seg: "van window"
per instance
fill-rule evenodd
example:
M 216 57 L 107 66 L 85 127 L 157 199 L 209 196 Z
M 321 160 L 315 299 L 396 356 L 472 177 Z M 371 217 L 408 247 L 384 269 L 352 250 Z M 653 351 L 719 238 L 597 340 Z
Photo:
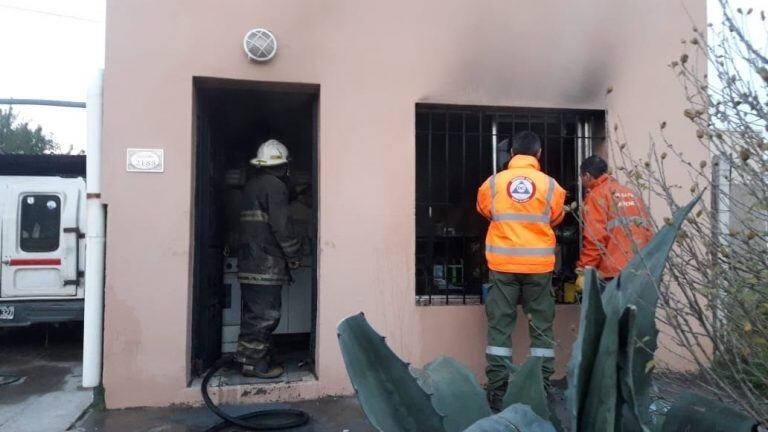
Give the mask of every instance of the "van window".
M 29 252 L 51 252 L 57 250 L 59 246 L 61 215 L 61 199 L 55 195 L 36 195 L 30 194 L 22 196 L 21 203 L 20 232 L 20 246 L 22 251 Z

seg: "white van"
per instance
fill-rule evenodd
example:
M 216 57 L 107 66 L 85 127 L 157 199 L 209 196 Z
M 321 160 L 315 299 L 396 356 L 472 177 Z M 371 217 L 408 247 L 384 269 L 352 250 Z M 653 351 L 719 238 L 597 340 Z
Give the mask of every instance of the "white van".
M 0 212 L 2 219 L 0 226 L 0 326 L 22 326 L 34 323 L 47 323 L 83 320 L 85 241 L 85 156 L 40 156 L 0 155 Z

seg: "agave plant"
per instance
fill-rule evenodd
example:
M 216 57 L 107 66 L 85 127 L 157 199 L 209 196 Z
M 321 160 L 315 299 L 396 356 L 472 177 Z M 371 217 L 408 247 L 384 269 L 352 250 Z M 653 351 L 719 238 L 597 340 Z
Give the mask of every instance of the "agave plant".
M 658 331 L 655 324 L 658 295 L 657 287 L 660 282 L 665 263 L 681 225 L 700 198 L 696 198 L 685 207 L 679 210 L 671 223 L 660 230 L 643 250 L 638 253 L 619 275 L 606 286 L 603 295 L 599 295 L 597 277 L 593 269 L 588 269 L 585 282 L 584 303 L 581 313 L 579 333 L 573 350 L 568 372 L 569 386 L 566 394 L 569 405 L 570 423 L 572 432 L 587 431 L 650 431 L 653 425 L 650 415 L 650 391 Z
M 655 325 L 658 286 L 666 260 L 681 225 L 699 198 L 677 212 L 672 223 L 661 229 L 651 241 L 600 294 L 596 272 L 587 268 L 578 335 L 569 365 L 567 391 L 568 415 L 567 424 L 571 432 L 663 432 L 694 430 L 701 432 L 721 431 L 716 421 L 700 422 L 705 416 L 690 416 L 691 411 L 703 408 L 726 419 L 731 431 L 748 432 L 756 422 L 717 402 L 691 396 L 671 409 L 663 426 L 654 423 L 650 414 L 653 356 L 657 346 L 658 331 Z M 338 327 L 339 342 L 347 370 L 362 407 L 372 425 L 380 431 L 489 432 L 503 431 L 554 432 L 564 429 L 546 400 L 540 358 L 532 357 L 511 377 L 503 403 L 504 411 L 492 416 L 484 392 L 471 371 L 450 357 L 440 357 L 419 370 L 402 361 L 385 343 L 385 338 L 378 334 L 361 313 L 343 320 Z
M 544 418 L 551 418 L 543 388 L 540 359 L 532 357 L 510 383 L 504 401 L 510 407 L 493 420 L 484 392 L 471 371 L 451 358 L 441 357 L 429 363 L 422 369 L 417 369 L 402 361 L 385 343 L 385 339 L 374 330 L 361 313 L 343 320 L 338 327 L 338 336 L 346 367 L 364 412 L 374 427 L 382 431 L 420 431 L 449 432 L 499 430 L 515 430 L 511 429 L 487 429 L 495 424 L 516 425 L 526 431 L 539 432 L 555 431 L 553 424 Z M 488 421 L 474 424 L 483 418 Z
M 543 419 L 535 413 L 531 407 L 521 404 L 514 404 L 498 414 L 478 421 L 464 432 L 494 432 L 503 431 L 526 432 L 557 432 L 552 423 Z

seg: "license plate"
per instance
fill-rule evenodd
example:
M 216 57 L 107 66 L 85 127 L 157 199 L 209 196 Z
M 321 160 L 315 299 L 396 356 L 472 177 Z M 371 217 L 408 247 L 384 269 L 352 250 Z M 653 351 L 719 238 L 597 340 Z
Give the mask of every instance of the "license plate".
M 15 306 L 0 306 L 0 320 L 10 320 L 14 319 L 15 313 Z

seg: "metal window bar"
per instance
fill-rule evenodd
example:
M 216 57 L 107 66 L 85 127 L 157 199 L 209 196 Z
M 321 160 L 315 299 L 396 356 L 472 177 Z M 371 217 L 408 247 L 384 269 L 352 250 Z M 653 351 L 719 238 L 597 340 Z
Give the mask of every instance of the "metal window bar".
M 417 122 L 417 134 L 427 132 L 427 161 L 416 160 L 416 168 L 426 166 L 427 176 L 417 173 L 417 181 L 427 181 L 427 187 L 422 202 L 417 202 L 417 220 L 428 219 L 429 229 L 416 229 L 417 255 L 416 293 L 419 304 L 460 304 L 479 303 L 484 281 L 486 272 L 483 246 L 487 223 L 475 223 L 480 216 L 474 211 L 475 189 L 498 167 L 497 146 L 500 138 L 510 138 L 522 129 L 531 130 L 535 123 L 542 132 L 543 152 L 542 167 L 551 175 L 559 180 L 579 184 L 578 168 L 581 158 L 591 151 L 592 143 L 591 129 L 596 118 L 604 116 L 602 112 L 575 110 L 492 108 L 417 104 L 416 115 L 427 119 L 426 130 Z M 433 164 L 437 151 L 443 152 L 442 164 L 444 179 L 438 179 Z M 478 153 L 475 158 L 469 158 L 467 150 L 467 140 L 471 137 L 477 140 Z M 450 210 L 461 223 L 448 229 L 443 219 Z M 452 157 L 452 142 L 461 142 L 460 158 Z M 566 163 L 566 145 L 571 142 L 570 156 L 575 160 L 573 165 Z M 468 115 L 477 120 L 477 127 L 469 131 L 467 125 Z M 443 126 L 442 130 L 436 130 L 434 119 L 439 116 Z M 551 138 L 560 145 L 556 155 L 550 145 Z M 461 172 L 460 182 L 450 178 L 449 173 Z M 434 141 L 436 134 L 444 134 L 442 146 Z M 550 128 L 550 119 L 556 119 L 557 131 Z M 436 185 L 444 186 L 445 190 L 437 197 Z M 442 276 L 444 287 L 436 284 L 436 276 Z M 500 122 L 507 126 L 503 132 L 499 130 Z M 486 129 L 486 120 L 490 120 L 491 130 Z M 548 166 L 554 156 L 559 156 L 557 161 Z M 442 262 L 442 269 L 436 268 L 438 261 Z M 437 232 L 438 225 L 442 225 L 442 233 Z M 458 118 L 461 124 L 459 129 L 455 123 Z M 580 184 L 577 192 L 581 203 Z M 491 151 L 491 157 L 487 159 L 487 151 Z M 417 159 L 424 153 L 417 151 Z M 567 169 L 575 169 L 568 176 Z M 461 139 L 454 139 L 458 133 Z M 478 260 L 477 253 L 483 256 Z

